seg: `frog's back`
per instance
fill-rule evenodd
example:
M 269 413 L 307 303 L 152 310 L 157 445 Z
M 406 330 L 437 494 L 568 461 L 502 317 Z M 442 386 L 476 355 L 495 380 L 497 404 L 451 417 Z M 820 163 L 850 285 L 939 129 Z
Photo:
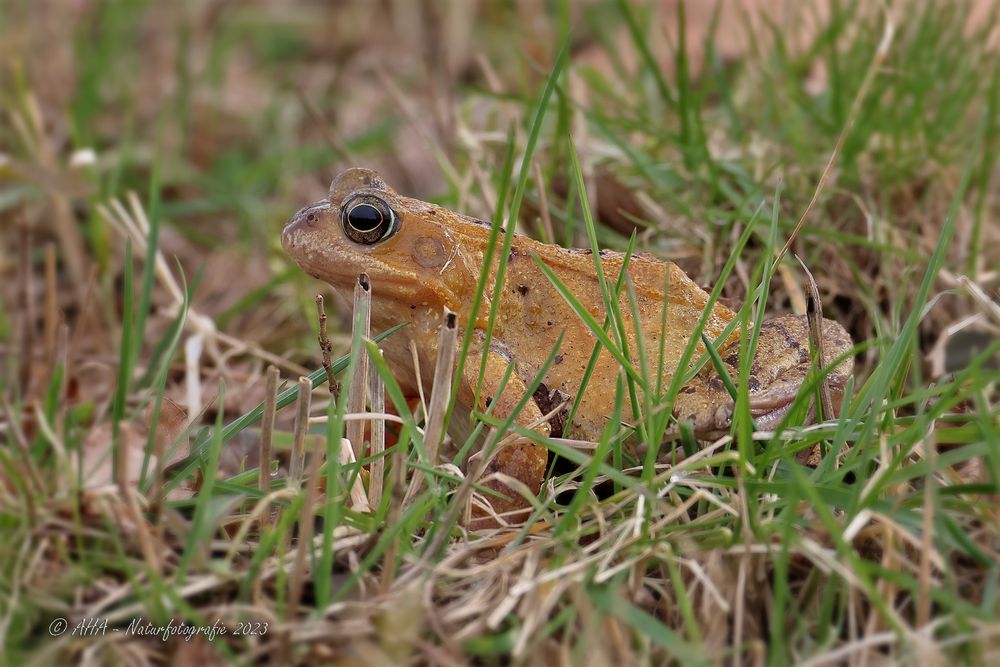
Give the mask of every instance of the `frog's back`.
M 566 398 L 576 398 L 597 338 L 539 268 L 531 254 L 537 254 L 599 325 L 604 323 L 606 311 L 591 251 L 569 250 L 517 237 L 510 255 L 495 337 L 506 349 L 526 383 L 532 381 L 557 343 L 559 347 L 544 380 L 545 390 Z M 645 363 L 649 378 L 656 378 L 662 344 L 662 376 L 666 383 L 677 370 L 677 362 L 707 304 L 708 296 L 675 264 L 644 255 L 629 258 L 628 270 L 635 296 L 635 309 L 624 287 L 618 304 L 623 319 L 628 355 L 638 369 Z M 620 363 L 604 348 L 589 379 L 570 436 L 592 439 L 599 436 L 613 401 Z M 600 256 L 603 272 L 613 288 L 626 258 L 621 252 L 602 251 Z M 706 323 L 705 332 L 711 338 L 718 336 L 735 314 L 718 304 Z M 633 319 L 633 312 L 638 319 L 638 328 Z M 641 344 L 636 332 L 641 331 Z

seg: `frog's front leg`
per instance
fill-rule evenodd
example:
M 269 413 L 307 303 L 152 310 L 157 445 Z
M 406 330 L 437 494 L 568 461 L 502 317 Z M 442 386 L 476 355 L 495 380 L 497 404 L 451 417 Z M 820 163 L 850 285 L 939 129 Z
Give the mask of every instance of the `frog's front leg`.
M 811 368 L 808 321 L 806 317 L 789 315 L 770 319 L 762 323 L 748 380 L 750 412 L 758 429 L 769 430 L 776 428 L 788 413 Z M 729 432 L 734 406 L 733 400 L 714 366 L 709 362 L 679 393 L 674 405 L 674 415 L 679 422 L 690 422 L 698 439 L 711 439 Z M 823 319 L 825 362 L 832 362 L 853 346 L 850 336 L 838 322 Z M 835 410 L 839 410 L 845 384 L 853 369 L 853 358 L 849 357 L 830 371 L 828 381 Z M 740 343 L 737 338 L 718 351 L 730 376 L 735 382 L 738 376 Z
M 524 484 L 533 494 L 538 492 L 547 467 L 548 455 L 547 449 L 525 438 L 518 438 L 495 453 L 487 464 L 482 477 L 483 486 L 503 495 L 490 494 L 485 497 L 496 513 L 509 523 L 516 523 L 524 520 L 529 503 L 519 490 L 509 486 L 493 475 L 497 472 L 513 478 Z M 471 353 L 464 369 L 459 399 L 462 404 L 472 406 L 475 411 L 482 413 L 488 409 L 495 418 L 504 420 L 511 416 L 527 392 L 527 387 L 523 379 L 516 372 L 507 373 L 512 361 L 502 352 L 502 347 L 494 345 L 488 353 L 481 388 L 477 403 L 475 393 L 479 378 L 479 354 Z M 539 423 L 543 416 L 535 400 L 530 398 L 514 416 L 514 421 L 517 425 L 534 430 L 544 436 L 548 436 L 551 430 L 546 422 Z M 473 527 L 496 526 L 496 522 L 484 519 L 490 513 L 474 504 L 473 511 Z M 506 384 L 499 390 L 506 376 Z

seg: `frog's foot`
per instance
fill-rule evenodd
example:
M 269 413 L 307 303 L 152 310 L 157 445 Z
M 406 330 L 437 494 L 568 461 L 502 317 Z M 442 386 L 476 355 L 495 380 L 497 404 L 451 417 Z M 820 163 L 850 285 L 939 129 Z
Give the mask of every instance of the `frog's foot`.
M 475 529 L 487 528 L 521 524 L 527 519 L 531 504 L 524 495 L 525 487 L 529 493 L 536 494 L 540 487 L 547 467 L 548 450 L 527 439 L 519 439 L 500 450 L 487 464 L 481 479 L 482 486 L 495 493 L 478 494 L 472 505 L 472 519 L 468 527 Z M 509 484 L 504 481 L 505 477 L 515 480 L 520 484 Z
M 758 429 L 773 430 L 779 425 L 791 409 L 800 388 L 810 372 L 809 331 L 806 318 L 801 316 L 783 316 L 763 322 L 748 380 L 750 412 Z M 690 422 L 698 439 L 714 439 L 729 432 L 735 403 L 714 366 L 710 363 L 678 393 L 674 408 L 674 416 L 679 422 Z M 823 320 L 825 359 L 834 360 L 853 345 L 850 337 L 840 324 L 831 320 Z M 853 359 L 849 358 L 833 368 L 827 377 L 835 410 L 839 411 L 845 384 L 853 369 Z M 739 365 L 739 341 L 735 340 L 718 351 L 730 378 L 737 381 Z M 806 422 L 814 421 L 815 411 L 811 409 Z

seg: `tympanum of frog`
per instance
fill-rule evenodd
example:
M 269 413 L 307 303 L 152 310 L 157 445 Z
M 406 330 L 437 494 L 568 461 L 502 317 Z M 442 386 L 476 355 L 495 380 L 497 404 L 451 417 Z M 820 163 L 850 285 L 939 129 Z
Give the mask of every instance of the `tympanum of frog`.
M 591 251 L 563 248 L 514 234 L 477 400 L 476 389 L 499 258 L 494 255 L 479 312 L 470 311 L 491 231 L 491 224 L 396 192 L 374 171 L 354 167 L 334 178 L 327 197 L 298 211 L 284 227 L 282 245 L 306 273 L 328 283 L 350 301 L 359 273 L 367 273 L 372 283 L 372 326 L 377 332 L 403 322 L 409 325 L 382 341 L 385 357 L 401 387 L 414 395 L 420 382 L 428 396 L 438 352 L 443 308 L 458 313 L 460 332 L 475 317 L 471 362 L 465 364 L 449 432 L 462 443 L 473 425 L 469 413 L 489 411 L 500 420 L 510 416 L 549 357 L 560 336 L 562 340 L 538 390 L 514 418 L 517 424 L 545 435 L 598 441 L 614 404 L 621 363 L 607 350 L 602 348 L 571 423 L 564 423 L 568 406 L 576 397 L 595 345 L 595 336 L 542 272 L 532 255 L 548 266 L 599 323 L 605 320 L 604 303 Z M 632 321 L 633 309 L 623 289 L 620 304 L 629 351 L 640 350 L 636 329 L 641 330 L 649 368 L 656 369 L 662 347 L 663 387 L 678 371 L 678 362 L 710 299 L 676 264 L 641 253 L 630 258 L 627 270 L 634 287 L 638 323 Z M 788 411 L 810 367 L 808 328 L 804 317 L 788 315 L 763 321 L 748 381 L 752 413 L 759 428 L 775 428 Z M 710 438 L 728 431 L 734 403 L 710 362 L 681 391 L 672 409 L 676 419 L 690 422 L 699 438 Z M 524 438 L 498 451 L 486 470 L 503 472 L 537 492 L 545 474 L 549 450 Z M 851 338 L 838 322 L 823 319 L 826 359 L 834 360 L 852 347 Z M 489 498 L 496 513 L 514 512 L 527 506 L 524 498 L 494 477 L 484 484 L 506 496 Z M 702 331 L 715 341 L 737 314 L 716 302 Z M 835 400 L 840 397 L 854 364 L 849 356 L 829 372 L 828 381 Z M 737 378 L 739 339 L 735 333 L 718 348 L 732 378 Z M 620 252 L 602 251 L 599 257 L 605 276 L 617 277 L 626 258 Z M 416 377 L 410 342 L 417 350 L 421 377 Z M 627 400 L 622 419 L 631 418 Z M 551 410 L 556 416 L 548 421 L 541 419 Z

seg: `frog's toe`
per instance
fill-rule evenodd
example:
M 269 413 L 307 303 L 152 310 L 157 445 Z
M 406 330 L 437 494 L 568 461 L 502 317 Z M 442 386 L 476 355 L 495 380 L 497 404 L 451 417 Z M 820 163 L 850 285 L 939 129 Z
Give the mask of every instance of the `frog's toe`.
M 782 404 L 776 404 L 765 411 L 756 411 L 753 406 L 751 400 L 751 414 L 753 415 L 754 423 L 757 429 L 767 431 L 773 431 L 780 425 L 790 411 L 794 402 L 792 399 Z M 810 407 L 810 412 L 805 423 L 810 423 L 813 419 L 813 411 Z
M 776 383 L 764 390 L 750 395 L 749 404 L 751 414 L 757 427 L 762 430 L 773 430 L 777 428 L 791 410 L 802 384 L 798 379 Z M 835 414 L 839 413 L 843 395 L 843 386 L 836 382 L 830 382 L 829 387 Z M 804 424 L 810 424 L 814 422 L 816 413 L 814 407 L 810 407 L 805 419 Z
M 712 440 L 728 433 L 731 425 L 734 406 L 733 402 L 727 399 L 714 405 L 708 404 L 698 404 L 690 407 L 680 404 L 674 409 L 674 417 L 680 423 L 689 423 L 697 439 L 702 440 Z
M 778 382 L 763 390 L 751 393 L 749 397 L 749 405 L 751 413 L 754 417 L 762 416 L 774 411 L 786 409 L 795 399 L 802 382 L 796 377 L 795 379 L 783 382 Z

